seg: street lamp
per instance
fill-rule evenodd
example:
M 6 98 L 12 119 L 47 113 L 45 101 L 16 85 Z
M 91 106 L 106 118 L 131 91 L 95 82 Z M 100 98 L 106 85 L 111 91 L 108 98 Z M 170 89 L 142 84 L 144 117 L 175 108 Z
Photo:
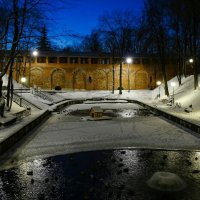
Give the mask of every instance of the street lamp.
M 157 81 L 156 83 L 159 88 L 159 91 L 158 98 L 160 98 L 160 89 L 161 81 Z
M 22 89 L 23 83 L 27 82 L 26 81 L 26 78 L 25 77 L 21 77 L 21 97 L 22 95 Z
M 191 64 L 194 62 L 193 58 L 190 58 L 189 61 L 190 65 Z
M 172 100 L 172 104 L 174 104 L 174 88 L 176 85 L 176 83 L 175 82 L 171 82 L 171 86 L 173 87 L 173 91 Z
M 38 55 L 38 51 L 36 50 L 35 49 L 32 53 L 32 55 L 36 57 Z
M 28 85 L 30 89 L 30 77 L 31 65 L 32 59 L 31 59 L 33 55 L 33 57 L 37 57 L 38 56 L 38 52 L 39 51 L 35 50 L 31 52 L 30 59 L 29 72 L 28 76 L 29 74 L 28 81 Z
M 22 89 L 23 83 L 27 82 L 26 81 L 26 78 L 25 77 L 21 77 L 21 92 L 20 105 L 21 108 L 22 104 Z
M 127 59 L 126 57 L 126 61 L 128 64 L 128 92 L 130 92 L 130 73 L 129 75 L 130 72 L 129 70 L 130 66 L 131 62 L 132 64 L 132 59 L 133 58 L 129 57 Z
M 185 61 L 184 70 L 185 75 L 187 76 L 192 74 L 192 70 L 194 62 L 194 59 L 192 58 L 190 58 Z

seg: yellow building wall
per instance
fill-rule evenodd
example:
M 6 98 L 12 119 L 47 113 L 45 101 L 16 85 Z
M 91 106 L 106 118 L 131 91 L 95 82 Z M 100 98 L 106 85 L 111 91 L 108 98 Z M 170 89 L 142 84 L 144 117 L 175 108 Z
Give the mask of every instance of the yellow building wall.
M 25 74 L 28 80 L 26 85 L 32 87 L 36 86 L 45 89 L 55 89 L 56 86 L 60 86 L 62 89 L 85 90 L 112 90 L 113 80 L 113 68 L 112 64 L 91 64 L 91 57 L 89 60 L 88 64 L 80 64 L 80 58 L 78 59 L 79 63 L 74 64 L 70 63 L 68 57 L 68 63 L 59 63 L 59 56 L 56 63 L 48 63 L 48 57 L 46 57 L 46 63 L 38 63 L 37 59 L 26 67 Z M 123 89 L 127 90 L 130 82 L 130 90 L 147 89 L 153 89 L 156 85 L 156 81 L 158 80 L 162 81 L 162 74 L 159 68 L 158 64 L 154 64 L 150 58 L 150 64 L 142 64 L 142 58 L 138 58 L 140 59 L 140 64 L 131 64 L 129 65 L 125 63 L 122 66 L 122 83 Z M 119 64 L 114 64 L 114 88 L 118 90 L 119 84 Z M 169 64 L 167 68 L 168 79 L 172 78 L 175 74 L 174 66 Z M 111 58 L 110 59 L 110 63 L 112 63 Z

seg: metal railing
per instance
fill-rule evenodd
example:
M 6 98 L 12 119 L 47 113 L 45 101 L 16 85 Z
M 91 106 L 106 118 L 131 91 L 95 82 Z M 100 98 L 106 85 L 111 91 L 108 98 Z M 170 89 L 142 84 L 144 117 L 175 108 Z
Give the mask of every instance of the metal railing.
M 19 105 L 19 106 L 29 110 L 31 109 L 32 110 L 40 110 L 42 109 L 37 106 L 26 100 L 20 96 L 14 93 L 13 94 L 13 102 L 14 102 Z
M 54 102 L 54 100 L 46 94 L 43 92 L 39 91 L 35 93 L 35 95 L 43 99 L 44 100 L 46 100 L 52 103 L 51 104 L 55 103 Z

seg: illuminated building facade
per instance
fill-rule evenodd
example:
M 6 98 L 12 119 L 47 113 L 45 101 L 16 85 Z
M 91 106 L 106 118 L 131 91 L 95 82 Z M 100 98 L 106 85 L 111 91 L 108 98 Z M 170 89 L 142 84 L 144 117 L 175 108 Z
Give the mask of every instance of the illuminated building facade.
M 112 90 L 114 79 L 114 88 L 118 90 L 119 84 L 119 62 L 115 61 L 114 68 L 112 58 L 110 54 L 77 53 L 55 52 L 39 52 L 37 57 L 29 56 L 24 75 L 28 78 L 27 85 L 31 87 L 36 86 L 45 89 L 54 89 L 59 86 L 62 89 L 105 90 Z M 131 64 L 126 63 L 125 57 L 122 67 L 122 85 L 124 90 L 128 90 L 128 84 L 131 90 L 146 89 L 152 89 L 156 87 L 156 83 L 158 80 L 162 81 L 162 73 L 157 59 L 149 56 L 138 56 L 133 55 Z M 175 74 L 175 62 L 171 62 L 167 63 L 167 80 L 171 79 Z M 21 62 L 25 62 L 25 58 L 21 56 Z M 17 67 L 15 67 L 14 72 L 16 76 Z

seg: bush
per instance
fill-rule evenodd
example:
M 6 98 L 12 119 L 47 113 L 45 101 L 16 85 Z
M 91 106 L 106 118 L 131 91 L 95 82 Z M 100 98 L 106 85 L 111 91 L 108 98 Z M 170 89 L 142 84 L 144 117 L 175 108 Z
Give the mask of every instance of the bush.
M 55 86 L 55 90 L 61 90 L 61 86 Z

